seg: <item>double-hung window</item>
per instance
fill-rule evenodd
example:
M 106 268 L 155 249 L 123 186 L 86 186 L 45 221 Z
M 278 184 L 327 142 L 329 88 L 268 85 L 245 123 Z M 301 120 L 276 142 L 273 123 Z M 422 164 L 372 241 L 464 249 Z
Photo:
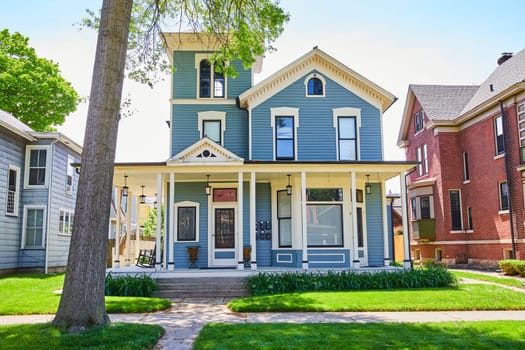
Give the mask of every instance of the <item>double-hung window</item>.
M 316 189 L 306 189 L 307 201 L 307 235 L 308 247 L 343 247 L 343 225 L 342 208 L 343 192 L 341 188 L 321 188 Z
M 357 141 L 356 118 L 354 117 L 338 117 L 338 136 L 339 160 L 357 160 Z
M 214 65 L 210 63 L 208 59 L 202 59 L 199 64 L 199 98 L 225 98 L 225 79 L 224 74 L 220 73 L 216 71 Z
M 494 119 L 494 131 L 495 137 L 496 155 L 504 154 L 505 150 L 504 137 L 503 120 L 502 116 L 499 116 Z
M 427 146 L 428 145 L 424 144 L 421 146 L 416 148 L 417 156 L 417 161 L 419 162 L 418 169 L 418 175 L 420 176 L 424 175 L 428 173 L 428 159 Z
M 68 154 L 66 168 L 67 168 L 66 179 L 66 193 L 68 194 L 72 194 L 73 190 L 73 178 L 75 170 L 72 164 L 74 161 L 74 157 Z
M 222 132 L 221 125 L 221 121 L 219 120 L 203 120 L 203 128 L 202 126 L 203 132 L 203 137 L 207 137 L 213 141 L 219 144 L 222 144 L 222 140 L 221 136 Z
M 18 216 L 19 196 L 19 180 L 20 168 L 11 164 L 8 169 L 7 186 L 7 194 L 6 211 L 6 215 L 13 216 Z
M 291 200 L 292 196 L 288 194 L 286 190 L 282 190 L 277 192 L 277 217 L 278 221 L 279 243 L 279 248 L 288 248 L 292 247 L 292 211 Z
M 275 116 L 275 148 L 276 152 L 275 155 L 277 160 L 291 160 L 295 159 L 295 153 L 294 146 L 295 142 L 294 133 L 294 118 L 291 116 Z
M 470 181 L 469 169 L 468 154 L 469 153 L 463 152 L 463 166 L 464 182 L 466 182 Z
M 73 222 L 74 212 L 70 210 L 65 209 L 61 209 L 60 211 L 59 222 L 59 233 L 61 234 L 65 234 L 70 235 L 72 232 Z
M 462 230 L 462 219 L 461 198 L 461 194 L 460 190 L 449 190 L 450 201 L 450 205 L 451 225 L 451 230 L 454 231 Z
M 521 163 L 525 163 L 525 103 L 523 103 L 519 105 L 517 107 L 518 131 L 519 133 L 520 159 Z
M 507 182 L 505 181 L 499 183 L 499 193 L 500 211 L 504 211 L 509 210 L 509 202 L 508 189 Z
M 433 202 L 433 196 L 420 196 L 411 198 L 411 202 L 412 220 L 429 219 L 434 219 L 433 205 L 432 200 Z
M 417 133 L 424 129 L 425 125 L 424 120 L 424 113 L 422 109 L 420 110 L 414 114 L 414 125 L 415 133 Z
M 28 146 L 26 150 L 26 167 L 25 176 L 26 180 L 25 182 L 26 186 L 33 187 L 45 187 L 47 184 L 47 172 L 49 151 L 49 147 L 32 146 Z
M 22 248 L 44 248 L 44 241 L 45 219 L 45 207 L 33 206 L 25 206 L 25 212 L 23 226 L 23 231 Z

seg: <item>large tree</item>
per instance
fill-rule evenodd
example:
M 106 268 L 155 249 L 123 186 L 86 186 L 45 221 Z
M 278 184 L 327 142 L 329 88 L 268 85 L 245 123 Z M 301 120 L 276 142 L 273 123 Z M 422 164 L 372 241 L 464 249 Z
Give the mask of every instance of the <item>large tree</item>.
M 16 32 L 11 34 L 7 29 L 0 31 L 0 109 L 10 113 L 33 129 L 39 131 L 53 131 L 55 126 L 63 124 L 67 115 L 76 110 L 79 99 L 78 95 L 70 83 L 61 76 L 59 68 L 53 61 L 37 56 L 34 49 L 28 46 L 29 39 Z
M 162 37 L 159 32 L 163 23 L 169 22 L 184 30 L 207 33 L 215 36 L 221 42 L 221 50 L 214 59 L 218 62 L 226 62 L 238 57 L 248 66 L 267 51 L 272 49 L 271 43 L 279 36 L 289 16 L 272 0 L 134 0 L 104 0 L 100 18 L 92 11 L 92 18 L 84 21 L 88 25 L 99 29 L 98 39 L 81 165 L 74 222 L 64 287 L 54 324 L 72 331 L 80 331 L 94 325 L 103 325 L 109 322 L 104 303 L 104 285 L 107 239 L 107 224 L 109 220 L 114 161 L 119 118 L 119 108 L 127 56 L 127 63 L 130 78 L 152 85 L 154 81 L 154 73 L 158 68 L 168 68 L 162 59 L 164 52 Z M 235 75 L 227 64 L 223 69 L 227 74 Z

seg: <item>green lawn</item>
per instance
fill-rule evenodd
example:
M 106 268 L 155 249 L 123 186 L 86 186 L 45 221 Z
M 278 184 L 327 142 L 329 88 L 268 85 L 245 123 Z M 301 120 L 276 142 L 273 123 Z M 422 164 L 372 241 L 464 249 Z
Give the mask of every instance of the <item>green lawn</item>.
M 62 288 L 64 279 L 64 275 L 23 274 L 0 278 L 0 315 L 33 314 L 52 314 L 56 312 L 61 295 L 56 292 Z M 106 308 L 109 313 L 136 313 L 157 311 L 171 307 L 171 302 L 165 299 L 155 298 L 133 297 L 106 297 Z
M 525 289 L 525 279 L 521 278 L 508 278 L 488 275 L 472 272 L 448 270 L 452 273 L 459 278 L 466 278 L 473 279 L 490 282 L 514 287 L 521 288 Z
M 119 349 L 123 350 L 142 349 L 152 349 L 159 339 L 164 333 L 164 329 L 156 325 L 133 324 L 127 323 L 115 323 L 105 327 L 94 327 L 81 334 L 67 334 L 62 332 L 48 324 L 17 325 L 5 326 L 0 327 L 1 350 L 28 349 L 37 350 L 44 349 L 48 350 L 73 349 Z
M 330 292 L 308 292 L 247 297 L 231 301 L 228 305 L 232 310 L 239 312 L 281 312 L 304 311 L 324 312 L 331 311 L 415 311 L 460 310 L 525 310 L 525 293 L 510 290 L 493 285 L 477 284 L 465 284 L 455 288 L 397 290 Z
M 203 328 L 194 345 L 194 350 L 224 350 L 247 349 L 254 350 L 263 349 L 267 350 L 276 349 L 395 349 L 525 349 L 525 323 L 520 321 L 491 321 L 489 322 L 456 322 L 434 323 L 378 323 L 358 324 L 354 323 L 318 324 L 209 324 Z

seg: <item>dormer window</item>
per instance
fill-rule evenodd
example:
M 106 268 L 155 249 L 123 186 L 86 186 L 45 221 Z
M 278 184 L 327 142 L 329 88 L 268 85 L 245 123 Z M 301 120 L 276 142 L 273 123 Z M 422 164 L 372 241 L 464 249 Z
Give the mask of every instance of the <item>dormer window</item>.
M 306 92 L 306 96 L 309 97 L 324 97 L 325 95 L 325 82 L 323 77 L 316 73 L 309 75 L 305 80 Z
M 199 98 L 225 98 L 225 79 L 224 74 L 216 72 L 214 65 L 210 63 L 207 59 L 202 59 L 199 64 Z

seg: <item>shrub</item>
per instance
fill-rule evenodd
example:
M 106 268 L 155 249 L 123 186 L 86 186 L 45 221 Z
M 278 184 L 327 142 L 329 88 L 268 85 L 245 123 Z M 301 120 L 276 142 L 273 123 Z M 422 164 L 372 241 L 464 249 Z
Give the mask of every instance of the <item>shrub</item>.
M 499 261 L 499 265 L 502 270 L 504 274 L 509 275 L 518 275 L 518 273 L 521 277 L 525 277 L 525 261 L 521 260 L 507 259 L 509 260 L 503 260 Z
M 408 270 L 384 271 L 374 273 L 366 272 L 359 273 L 354 271 L 346 271 L 322 273 L 293 272 L 285 273 L 261 273 L 251 276 L 246 279 L 247 286 L 252 290 L 253 295 L 261 295 L 285 293 L 308 291 L 329 291 L 384 289 L 429 288 L 449 287 L 458 285 L 456 277 L 440 265 L 426 268 L 417 268 Z
M 153 291 L 158 290 L 157 281 L 148 275 L 140 275 L 130 276 L 130 275 L 114 277 L 111 273 L 106 275 L 105 282 L 105 296 L 129 296 L 150 297 Z

